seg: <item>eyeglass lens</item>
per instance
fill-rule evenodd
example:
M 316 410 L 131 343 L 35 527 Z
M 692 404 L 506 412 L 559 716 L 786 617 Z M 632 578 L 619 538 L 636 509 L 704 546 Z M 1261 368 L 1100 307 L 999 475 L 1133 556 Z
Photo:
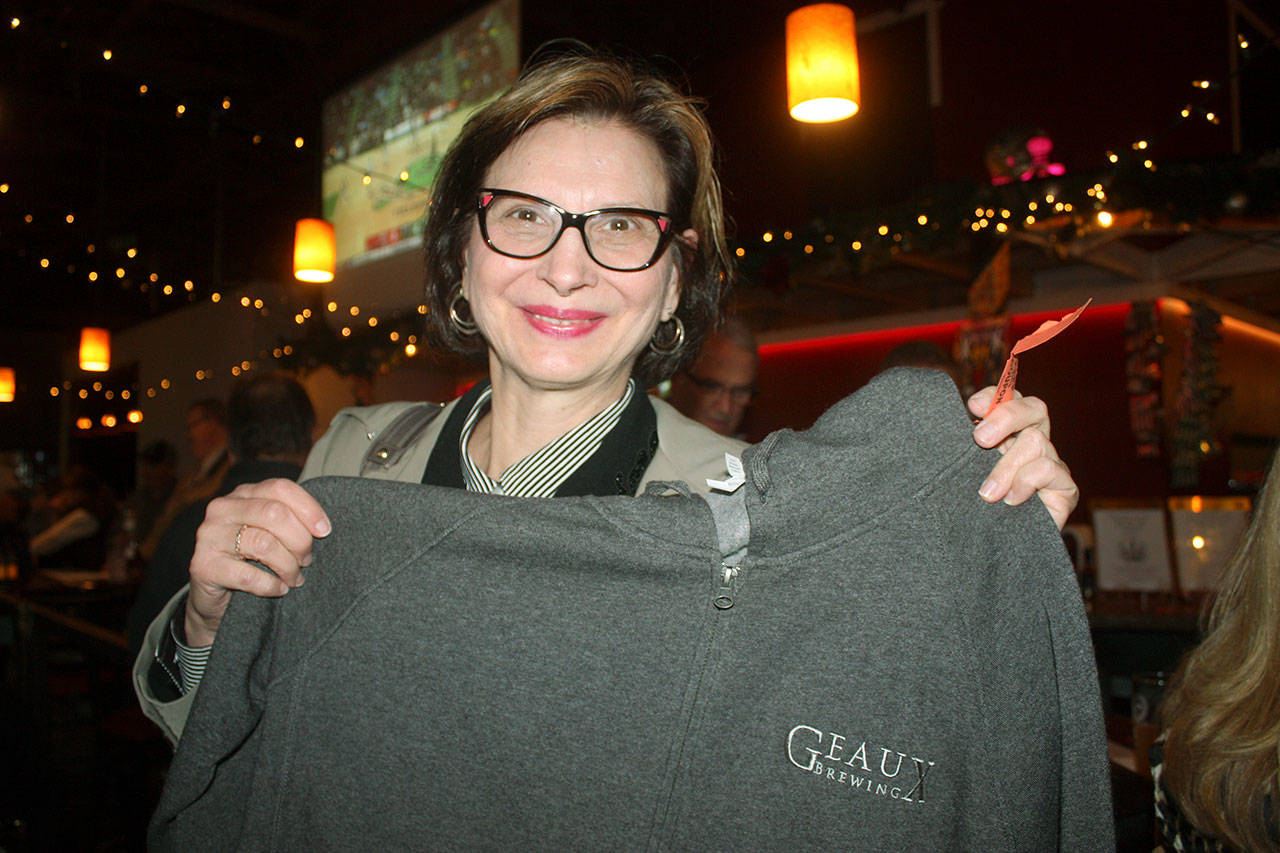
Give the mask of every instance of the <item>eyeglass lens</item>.
M 553 246 L 566 227 L 560 212 L 551 205 L 525 196 L 495 193 L 488 203 L 481 206 L 486 235 L 491 246 L 500 253 L 519 258 L 530 258 L 543 254 Z M 653 260 L 663 239 L 663 223 L 655 216 L 631 210 L 604 210 L 585 217 L 580 226 L 588 254 L 601 265 L 620 270 L 637 270 L 648 266 Z
M 756 392 L 755 386 L 729 386 L 708 378 L 697 375 L 685 370 L 685 375 L 698 387 L 709 394 L 726 394 L 734 401 L 739 403 L 749 401 Z

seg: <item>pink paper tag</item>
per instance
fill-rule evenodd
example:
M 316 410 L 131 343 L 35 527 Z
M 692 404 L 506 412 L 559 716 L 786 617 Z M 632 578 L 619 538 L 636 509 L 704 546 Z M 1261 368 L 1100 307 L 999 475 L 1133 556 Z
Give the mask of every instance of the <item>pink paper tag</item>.
M 1034 332 L 1016 342 L 1002 372 L 995 396 L 985 416 L 989 416 L 996 407 L 1013 395 L 1017 376 L 1018 365 L 1017 356 L 1051 339 L 1066 329 L 1079 317 L 1092 301 L 1091 298 L 1076 310 L 1056 321 L 1046 321 Z

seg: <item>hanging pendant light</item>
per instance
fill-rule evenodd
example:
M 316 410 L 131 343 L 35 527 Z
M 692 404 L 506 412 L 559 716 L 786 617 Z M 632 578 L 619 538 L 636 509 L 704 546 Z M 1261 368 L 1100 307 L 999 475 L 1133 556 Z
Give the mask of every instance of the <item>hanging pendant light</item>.
M 81 333 L 79 356 L 79 365 L 82 370 L 96 372 L 104 372 L 110 369 L 110 331 L 104 328 L 84 327 Z
M 857 59 L 854 13 L 842 4 L 824 3 L 799 8 L 788 15 L 786 22 L 786 40 L 788 103 L 791 116 L 798 121 L 815 123 L 832 122 L 850 117 L 858 111 L 860 103 L 860 83 Z
M 298 220 L 295 233 L 294 260 L 294 276 L 300 281 L 311 283 L 327 283 L 333 280 L 335 271 L 336 249 L 333 225 L 322 219 L 309 218 Z
M 13 368 L 9 367 L 0 367 L 0 402 L 13 402 L 15 398 L 16 386 L 15 372 Z

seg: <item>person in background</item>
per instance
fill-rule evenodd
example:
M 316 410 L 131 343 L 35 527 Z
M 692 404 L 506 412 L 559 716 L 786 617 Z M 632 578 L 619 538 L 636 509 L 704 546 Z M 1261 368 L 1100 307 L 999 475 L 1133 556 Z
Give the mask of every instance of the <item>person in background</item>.
M 177 452 L 170 442 L 162 439 L 150 442 L 139 454 L 138 488 L 125 500 L 125 509 L 133 514 L 135 525 L 135 534 L 138 539 L 144 539 L 150 534 L 177 484 Z
M 722 435 L 740 437 L 740 428 L 747 410 L 757 391 L 758 348 L 752 331 L 740 318 L 729 315 L 706 338 L 694 363 L 672 377 L 669 402 L 681 413 Z
M 189 448 L 196 461 L 196 467 L 179 481 L 154 524 L 149 535 L 141 540 L 138 551 L 143 559 L 149 560 L 153 557 L 161 535 L 180 511 L 190 503 L 213 496 L 229 466 L 227 447 L 228 438 L 226 405 L 220 400 L 212 398 L 198 399 L 190 405 L 186 420 L 186 435 Z
M 960 369 L 949 353 L 936 343 L 925 339 L 913 339 L 900 344 L 888 353 L 881 364 L 881 371 L 900 366 L 936 369 L 948 374 L 959 389 L 960 379 Z
M 1150 750 L 1158 822 L 1168 850 L 1280 850 L 1280 830 L 1276 811 L 1280 806 L 1280 522 L 1280 454 L 1275 453 L 1251 520 L 1222 576 L 1203 626 L 1203 641 L 1184 658 L 1168 687 L 1158 714 L 1164 734 Z
M 138 455 L 138 473 L 137 486 L 124 500 L 109 538 L 105 570 L 112 576 L 126 576 L 138 558 L 139 543 L 147 538 L 155 525 L 176 485 L 176 452 L 172 444 L 165 440 L 156 440 L 149 443 Z
M 230 463 L 214 494 L 184 507 L 161 535 L 128 618 L 127 634 L 132 655 L 137 655 L 145 628 L 171 597 L 188 582 L 188 564 L 196 546 L 196 532 L 213 497 L 228 494 L 238 486 L 274 478 L 297 479 L 311 447 L 315 423 L 314 409 L 305 389 L 294 379 L 282 373 L 250 373 L 239 380 L 233 389 L 228 408 L 228 452 Z
M 47 568 L 72 568 L 80 570 L 96 570 L 105 560 L 107 533 L 117 513 L 116 498 L 96 475 L 85 466 L 77 464 L 70 468 L 50 493 L 47 509 L 53 522 L 30 538 L 30 552 L 37 566 Z

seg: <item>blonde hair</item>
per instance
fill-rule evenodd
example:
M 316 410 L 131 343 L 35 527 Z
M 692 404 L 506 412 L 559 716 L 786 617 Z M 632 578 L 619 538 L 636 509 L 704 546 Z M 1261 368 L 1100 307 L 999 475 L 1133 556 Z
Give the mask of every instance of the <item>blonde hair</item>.
M 1280 785 L 1277 777 L 1280 761 L 1280 455 L 1275 455 L 1251 522 L 1222 577 L 1221 585 L 1205 621 L 1203 642 L 1185 657 L 1172 681 L 1160 712 L 1166 735 L 1162 780 L 1180 810 L 1197 829 L 1244 850 L 1280 850 L 1271 810 L 1280 808 Z
M 692 228 L 698 235 L 696 246 L 679 238 L 675 239 L 681 296 L 676 312 L 685 330 L 685 347 L 672 355 L 645 349 L 632 370 L 644 386 L 669 377 L 695 355 L 704 336 L 717 319 L 732 270 L 712 134 L 696 100 L 642 65 L 586 49 L 578 53 L 535 59 L 512 87 L 472 116 L 446 154 L 432 189 L 424 235 L 428 329 L 437 343 L 459 354 L 482 355 L 487 345 L 479 336 L 463 336 L 449 324 L 449 307 L 462 276 L 462 256 L 475 220 L 477 195 L 489 167 L 512 143 L 541 122 L 561 117 L 617 121 L 653 142 L 661 156 L 666 180 L 666 209 L 678 230 Z

